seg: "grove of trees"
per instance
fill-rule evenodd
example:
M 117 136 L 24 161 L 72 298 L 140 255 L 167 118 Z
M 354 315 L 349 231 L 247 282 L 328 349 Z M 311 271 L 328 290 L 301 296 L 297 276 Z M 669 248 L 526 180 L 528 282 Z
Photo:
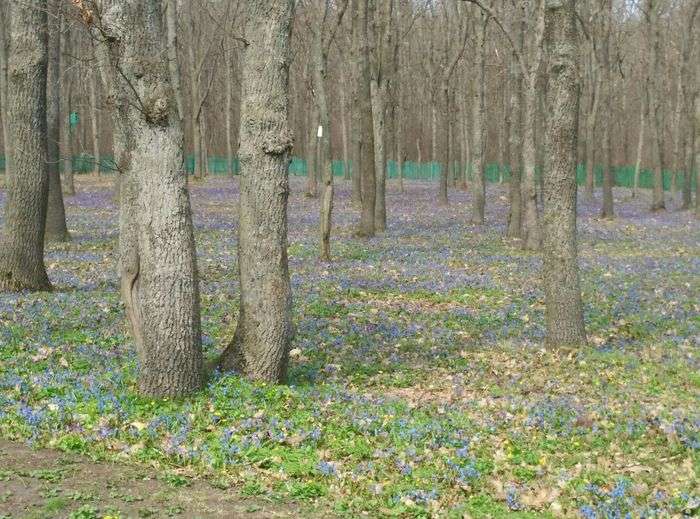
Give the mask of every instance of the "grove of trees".
M 220 368 L 272 383 L 284 382 L 293 330 L 291 288 L 287 254 L 287 207 L 291 156 L 307 158 L 307 196 L 319 199 L 319 259 L 333 262 L 334 169 L 339 162 L 357 208 L 356 237 L 390 240 L 387 192 L 403 189 L 410 163 L 426 164 L 435 176 L 435 205 L 449 206 L 451 190 L 472 192 L 471 223 L 485 224 L 487 164 L 497 163 L 498 181 L 510 183 L 505 235 L 527 250 L 542 254 L 547 346 L 573 348 L 586 342 L 577 252 L 577 166 L 581 164 L 583 195 L 599 202 L 601 219 L 616 218 L 616 184 L 631 188 L 630 196 L 639 196 L 645 167 L 653 171 L 651 212 L 691 210 L 700 143 L 699 54 L 697 39 L 700 0 L 522 0 L 189 0 L 10 0 L 0 5 L 0 96 L 7 199 L 0 253 L 0 291 L 51 290 L 43 258 L 45 241 L 70 241 L 63 198 L 75 195 L 74 168 L 112 176 L 119 207 L 119 269 L 121 294 L 140 363 L 139 388 L 146 396 L 175 397 L 192 393 L 204 385 L 198 266 L 188 184 L 216 172 L 239 176 L 238 253 L 240 300 L 236 333 L 218 362 Z M 694 213 L 700 217 L 697 192 Z

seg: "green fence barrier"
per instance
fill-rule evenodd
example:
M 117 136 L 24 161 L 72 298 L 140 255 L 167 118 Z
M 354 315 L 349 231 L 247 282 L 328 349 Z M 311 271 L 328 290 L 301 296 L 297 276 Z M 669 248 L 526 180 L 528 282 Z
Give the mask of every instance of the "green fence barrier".
M 441 177 L 442 165 L 436 162 L 420 163 L 405 160 L 402 166 L 404 179 L 412 180 L 436 181 Z M 230 161 L 224 157 L 208 157 L 208 173 L 215 175 L 240 174 L 240 162 L 237 157 Z M 487 182 L 494 183 L 501 181 L 509 182 L 511 174 L 509 167 L 493 163 L 485 165 L 485 175 Z M 635 166 L 614 167 L 614 186 L 633 188 Z M 95 159 L 90 155 L 84 154 L 72 157 L 73 172 L 77 174 L 90 173 L 94 171 Z M 292 157 L 289 168 L 289 174 L 295 176 L 308 176 L 308 165 L 305 159 L 298 157 Z M 341 160 L 332 160 L 332 170 L 334 177 L 343 177 L 351 175 L 353 168 L 351 162 L 346 163 Z M 112 156 L 104 156 L 100 158 L 99 169 L 101 174 L 115 173 L 116 169 Z M 640 171 L 639 187 L 645 189 L 653 189 L 653 171 L 645 169 Z M 390 159 L 387 163 L 387 179 L 399 179 L 398 163 Z M 468 180 L 473 180 L 473 173 L 470 166 L 464 169 L 456 161 L 452 167 L 452 174 L 466 172 Z M 584 186 L 586 179 L 586 170 L 584 164 L 577 166 L 577 183 Z M 663 190 L 670 191 L 672 176 L 670 171 L 663 171 Z M 595 166 L 594 173 L 596 186 L 602 186 L 603 170 L 602 166 Z M 191 175 L 194 170 L 194 156 L 190 155 L 185 158 L 185 168 Z M 677 175 L 678 189 L 682 188 L 685 180 L 684 175 Z M 5 171 L 5 158 L 0 155 L 0 173 Z M 691 175 L 691 189 L 695 189 L 696 175 Z M 535 171 L 538 182 L 541 172 L 539 168 Z M 64 162 L 60 161 L 59 170 L 63 171 Z

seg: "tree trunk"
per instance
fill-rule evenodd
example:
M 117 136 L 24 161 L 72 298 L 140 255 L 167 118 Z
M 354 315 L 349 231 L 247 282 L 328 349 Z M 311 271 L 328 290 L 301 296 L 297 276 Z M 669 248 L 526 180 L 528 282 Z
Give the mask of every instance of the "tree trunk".
M 513 55 L 511 62 L 510 74 L 512 87 L 510 100 L 511 128 L 509 137 L 511 154 L 510 158 L 511 172 L 509 191 L 509 209 L 506 236 L 510 238 L 517 238 L 521 237 L 522 217 L 521 176 L 523 163 L 522 130 L 523 116 L 522 111 L 523 89 L 523 76 L 516 59 Z
M 226 53 L 225 65 L 226 69 L 226 108 L 225 121 L 226 129 L 227 171 L 230 175 L 234 175 L 234 159 L 233 148 L 232 125 L 233 86 L 233 68 L 231 60 L 228 53 Z
M 696 92 L 694 98 L 694 113 L 695 157 L 695 165 L 696 169 L 700 169 L 700 96 L 700 92 Z M 700 174 L 696 170 L 696 188 L 695 211 L 696 219 L 700 219 Z
M 527 86 L 524 97 L 523 146 L 523 162 L 524 176 L 522 184 L 523 211 L 521 236 L 523 248 L 527 250 L 538 250 L 541 245 L 541 236 L 537 205 L 537 194 L 535 168 L 536 164 L 536 149 L 534 132 L 535 120 L 535 113 L 537 104 L 536 75 L 531 72 L 531 77 L 527 78 Z
M 59 170 L 60 156 L 59 144 L 60 134 L 60 6 L 60 0 L 48 0 L 48 53 L 46 105 L 47 121 L 47 149 L 49 190 L 46 220 L 45 238 L 46 242 L 64 242 L 69 240 L 69 234 L 67 229 L 65 211 Z
M 9 113 L 8 102 L 8 80 L 7 76 L 8 54 L 8 36 L 5 31 L 10 27 L 9 12 L 9 6 L 3 2 L 0 6 L 0 117 L 2 120 L 2 126 L 5 162 L 5 172 L 6 178 L 9 178 L 10 170 L 9 163 L 10 147 L 8 113 Z
M 550 92 L 546 134 L 545 197 L 543 223 L 544 230 L 542 275 L 544 280 L 545 304 L 546 344 L 551 347 L 572 346 L 582 345 L 586 342 L 577 255 L 576 230 L 576 204 L 577 200 L 576 165 L 578 126 L 579 94 L 577 32 L 575 13 L 575 0 L 546 0 L 547 43 L 549 48 L 549 72 L 548 77 Z
M 605 118 L 603 125 L 602 143 L 603 153 L 603 201 L 601 217 L 605 219 L 614 219 L 614 206 L 613 193 L 614 179 L 612 153 L 612 146 L 611 127 L 614 123 L 613 119 L 612 106 L 613 89 L 610 58 L 610 49 L 612 34 L 613 15 L 612 10 L 612 0 L 606 0 L 605 27 L 605 37 L 603 41 L 602 86 L 604 90 L 604 105 Z
M 198 278 L 194 237 L 183 152 L 183 136 L 176 107 L 173 101 L 167 61 L 160 57 L 165 53 L 159 0 L 105 0 L 98 25 L 91 25 L 92 33 L 107 60 L 101 60 L 101 66 L 110 68 L 102 76 L 110 80 L 109 91 L 118 139 L 115 144 L 121 180 L 119 263 L 122 295 L 139 359 L 139 389 L 143 394 L 156 397 L 179 397 L 199 389 L 203 381 Z M 106 33 L 110 38 L 99 37 Z
M 602 77 L 596 72 L 597 68 L 591 74 L 594 78 L 594 84 L 592 88 L 591 100 L 591 104 L 585 120 L 586 136 L 586 158 L 585 163 L 586 171 L 585 196 L 589 201 L 593 200 L 595 185 L 595 174 L 596 124 L 601 91 Z
M 99 110 L 97 99 L 98 82 L 96 71 L 92 71 L 91 73 L 89 89 L 91 115 L 92 135 L 92 142 L 93 172 L 95 176 L 100 176 L 100 166 L 101 162 L 100 149 L 99 122 L 98 118 Z
M 636 160 L 634 175 L 634 181 L 632 195 L 633 199 L 637 197 L 639 186 L 639 181 L 644 148 L 645 130 L 647 121 L 648 109 L 648 104 L 646 101 L 646 94 L 644 94 L 645 99 L 642 102 L 644 105 L 640 111 L 640 120 L 638 142 Z
M 167 51 L 169 72 L 173 93 L 176 103 L 178 118 L 182 128 L 184 123 L 184 103 L 181 84 L 180 62 L 178 56 L 178 23 L 177 0 L 166 0 L 166 13 Z
M 474 181 L 473 186 L 473 201 L 471 223 L 479 225 L 484 224 L 485 196 L 486 192 L 485 187 L 484 155 L 485 115 L 485 67 L 486 49 L 485 44 L 486 30 L 488 21 L 482 11 L 481 16 L 482 27 L 478 31 L 476 44 L 477 48 L 477 76 L 474 91 L 473 114 L 473 148 L 472 152 Z
M 48 194 L 46 85 L 47 81 L 47 0 L 28 0 L 10 3 L 8 82 L 8 98 L 7 115 L 10 133 L 13 137 L 9 148 L 12 175 L 8 178 L 3 240 L 0 244 L 0 291 L 47 290 L 51 288 L 43 260 Z
M 654 169 L 654 180 L 651 211 L 660 211 L 665 209 L 665 204 L 663 186 L 663 169 L 665 165 L 665 150 L 663 104 L 661 97 L 663 77 L 661 71 L 661 38 L 660 34 L 661 30 L 658 11 L 659 7 L 655 0 L 647 0 L 648 25 L 647 30 L 651 41 L 652 65 L 650 69 L 651 79 L 650 84 L 650 102 L 654 120 L 655 133 L 656 161 Z
M 375 210 L 375 230 L 379 232 L 384 232 L 386 227 L 386 121 L 386 104 L 385 85 L 375 80 L 370 80 L 370 86 L 372 111 L 374 146 L 374 156 L 376 187 Z
M 359 171 L 361 178 L 361 216 L 360 223 L 357 233 L 359 237 L 373 237 L 375 233 L 375 220 L 376 186 L 374 152 L 374 143 L 370 79 L 370 63 L 369 18 L 369 0 L 356 0 L 359 7 L 357 11 L 358 23 L 356 41 L 358 96 L 356 107 L 359 116 L 358 125 L 354 130 L 358 135 L 360 141 L 359 152 Z
M 313 58 L 313 81 L 315 93 L 316 106 L 319 116 L 319 127 L 317 132 L 319 165 L 321 176 L 320 225 L 320 245 L 319 256 L 322 261 L 331 261 L 330 239 L 332 224 L 332 215 L 334 191 L 330 143 L 331 145 L 331 132 L 330 115 L 326 90 L 327 68 L 327 56 L 323 45 L 322 24 L 318 24 L 314 30 L 312 46 Z
M 64 123 L 63 127 L 62 144 L 63 171 L 62 182 L 63 193 L 70 196 L 75 195 L 75 189 L 73 169 L 73 143 L 74 137 L 73 132 L 74 128 L 70 123 L 70 117 L 73 110 L 73 79 L 70 75 L 67 65 L 67 56 L 72 55 L 72 44 L 71 40 L 72 34 L 67 30 L 62 31 L 62 53 L 61 68 L 62 88 L 61 95 L 65 101 Z
M 289 192 L 288 173 L 292 139 L 288 124 L 288 93 L 289 41 L 292 0 L 248 0 L 245 35 L 248 41 L 243 59 L 240 132 L 241 190 L 239 228 L 240 313 L 234 339 L 221 356 L 220 365 L 226 370 L 234 369 L 247 377 L 273 383 L 283 382 L 286 377 L 289 346 L 292 338 L 291 297 L 287 253 L 287 201 Z
M 350 180 L 351 178 L 349 145 L 347 111 L 347 102 L 345 90 L 345 78 L 344 71 L 341 70 L 341 82 L 339 86 L 340 108 L 341 133 L 342 139 L 342 144 L 344 180 Z

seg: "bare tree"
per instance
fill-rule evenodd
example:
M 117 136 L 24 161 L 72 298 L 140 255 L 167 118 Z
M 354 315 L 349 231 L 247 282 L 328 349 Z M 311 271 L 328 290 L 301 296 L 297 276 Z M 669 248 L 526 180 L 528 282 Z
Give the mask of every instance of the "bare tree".
M 550 92 L 546 136 L 545 195 L 543 222 L 544 231 L 543 254 L 543 272 L 546 310 L 545 315 L 547 345 L 554 347 L 582 345 L 586 341 L 579 279 L 576 238 L 576 202 L 577 198 L 576 167 L 580 82 L 578 68 L 578 43 L 575 13 L 575 0 L 546 0 L 546 42 L 549 55 L 548 79 Z
M 45 239 L 50 242 L 64 242 L 69 240 L 59 168 L 60 162 L 60 151 L 59 147 L 60 131 L 60 39 L 61 14 L 60 0 L 48 0 L 48 56 L 46 96 L 47 100 L 47 151 L 49 186 L 49 190 L 46 222 Z
M 12 173 L 7 184 L 7 197 L 4 227 L 5 231 L 0 244 L 0 291 L 47 290 L 51 288 L 43 261 L 45 228 L 48 196 L 47 136 L 46 94 L 48 53 L 47 30 L 47 0 L 28 0 L 10 3 L 7 115 L 11 144 L 8 148 Z
M 173 97 L 164 43 L 160 2 L 156 0 L 99 0 L 92 4 L 76 3 L 97 44 L 103 76 L 107 81 L 118 137 L 118 165 L 121 176 L 119 261 L 122 294 L 140 361 L 139 390 L 146 395 L 177 397 L 201 388 L 203 379 L 198 279 L 194 237 L 184 164 L 182 131 Z
M 289 346 L 292 337 L 291 298 L 287 253 L 287 229 L 288 169 L 292 139 L 288 121 L 289 87 L 288 83 L 289 47 L 292 0 L 248 0 L 245 35 L 247 41 L 243 61 L 240 137 L 241 189 L 239 220 L 239 242 L 240 312 L 234 338 L 221 357 L 220 364 L 223 369 L 236 371 L 250 378 L 275 383 L 285 381 Z

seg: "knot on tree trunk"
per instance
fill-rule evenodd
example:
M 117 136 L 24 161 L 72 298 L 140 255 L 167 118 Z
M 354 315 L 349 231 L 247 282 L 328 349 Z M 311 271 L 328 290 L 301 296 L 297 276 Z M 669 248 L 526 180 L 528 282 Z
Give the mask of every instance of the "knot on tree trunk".
M 293 144 L 293 136 L 291 132 L 287 130 L 282 130 L 281 132 L 274 134 L 269 134 L 263 143 L 262 148 L 265 153 L 269 155 L 282 155 L 289 152 L 292 148 Z

